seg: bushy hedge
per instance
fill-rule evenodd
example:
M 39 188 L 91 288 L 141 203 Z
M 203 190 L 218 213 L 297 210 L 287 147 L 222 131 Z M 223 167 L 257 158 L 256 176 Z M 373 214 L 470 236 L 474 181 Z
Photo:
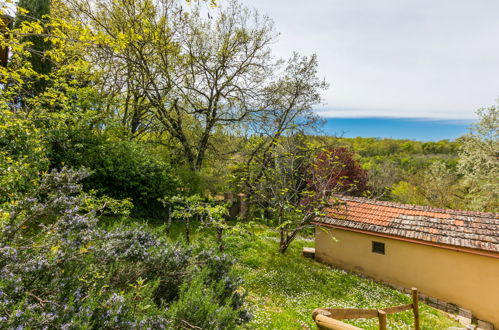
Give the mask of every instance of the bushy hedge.
M 90 329 L 179 328 L 188 324 L 208 329 L 232 328 L 248 319 L 247 314 L 242 308 L 244 296 L 239 291 L 240 280 L 232 275 L 230 270 L 232 263 L 226 256 L 209 251 L 197 253 L 179 245 L 174 245 L 141 227 L 135 226 L 128 227 L 118 226 L 112 230 L 107 230 L 98 225 L 99 216 L 105 209 L 88 202 L 89 197 L 84 194 L 78 181 L 85 178 L 86 173 L 64 169 L 45 175 L 35 194 L 1 212 L 0 261 L 0 323 L 7 328 L 23 327 L 34 328 Z
M 161 215 L 163 208 L 158 199 L 176 194 L 179 182 L 173 174 L 170 166 L 166 163 L 149 156 L 142 146 L 136 143 L 128 141 L 114 141 L 101 144 L 89 150 L 83 165 L 92 170 L 92 174 L 84 182 L 85 187 L 89 189 L 97 189 L 99 193 L 119 199 L 131 198 L 135 208 L 135 215 L 156 216 Z
M 66 166 L 77 168 L 85 167 L 91 171 L 91 175 L 83 181 L 85 190 L 95 190 L 100 194 L 119 199 L 130 198 L 135 206 L 133 211 L 136 216 L 163 216 L 164 209 L 157 199 L 177 194 L 178 181 L 168 163 L 159 160 L 148 152 L 142 144 L 128 140 L 124 137 L 114 137 L 109 134 L 99 134 L 90 130 L 79 128 L 66 129 L 55 132 L 48 137 L 50 146 L 50 158 L 53 168 L 60 168 Z

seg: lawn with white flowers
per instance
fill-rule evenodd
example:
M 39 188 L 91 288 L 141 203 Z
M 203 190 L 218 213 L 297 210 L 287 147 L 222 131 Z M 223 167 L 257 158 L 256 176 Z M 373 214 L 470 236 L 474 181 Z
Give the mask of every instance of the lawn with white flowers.
M 359 277 L 347 272 L 314 261 L 301 256 L 302 248 L 315 246 L 312 238 L 299 238 L 294 242 L 284 256 L 277 251 L 278 241 L 277 235 L 270 230 L 260 227 L 255 233 L 244 236 L 232 236 L 227 239 L 227 252 L 237 258 L 236 269 L 245 280 L 244 289 L 248 292 L 247 300 L 248 308 L 253 315 L 253 319 L 246 327 L 254 329 L 299 329 L 316 328 L 311 316 L 312 310 L 319 307 L 359 308 L 376 308 L 410 303 L 410 298 L 377 282 Z M 421 303 L 421 329 L 444 329 L 459 325 L 439 311 Z M 411 311 L 388 316 L 389 328 L 398 329 L 410 329 L 413 323 L 413 315 Z M 357 319 L 348 322 L 360 327 L 370 329 L 377 329 L 377 319 Z

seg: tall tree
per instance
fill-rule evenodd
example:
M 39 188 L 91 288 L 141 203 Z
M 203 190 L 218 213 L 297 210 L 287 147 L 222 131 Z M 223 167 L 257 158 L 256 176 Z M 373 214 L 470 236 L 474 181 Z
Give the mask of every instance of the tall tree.
M 110 68 L 108 79 L 116 81 L 132 81 L 136 90 L 163 132 L 176 140 L 186 162 L 192 170 L 198 171 L 202 168 L 208 151 L 221 152 L 211 141 L 215 132 L 226 133 L 248 131 L 255 135 L 258 129 L 274 127 L 272 135 L 278 136 L 291 124 L 311 117 L 311 106 L 320 100 L 319 90 L 326 85 L 316 77 L 317 61 L 315 57 L 308 58 L 295 55 L 288 61 L 275 61 L 271 56 L 270 47 L 276 36 L 271 20 L 230 0 L 226 7 L 218 6 L 206 15 L 201 4 L 197 3 L 186 9 L 185 3 L 173 0 L 126 0 L 118 3 L 108 0 L 102 0 L 95 3 L 71 0 L 84 20 L 93 26 L 96 32 L 115 40 L 123 40 L 123 47 L 103 48 L 95 52 L 99 65 Z M 128 96 L 129 90 L 126 84 L 114 82 L 113 86 L 122 86 L 117 92 Z M 133 111 L 128 102 L 128 111 L 138 112 L 136 107 Z
M 49 78 L 46 76 L 52 71 L 52 61 L 45 54 L 51 47 L 51 42 L 47 38 L 48 31 L 44 31 L 44 33 L 34 34 L 26 36 L 23 41 L 27 41 L 31 44 L 27 49 L 29 52 L 29 57 L 28 59 L 31 64 L 33 69 L 38 75 L 32 86 L 32 93 L 36 94 L 44 91 L 49 83 Z M 16 17 L 15 26 L 18 28 L 22 26 L 24 22 L 29 23 L 47 19 L 51 11 L 51 0 L 21 0 L 17 3 L 18 9 L 18 14 Z

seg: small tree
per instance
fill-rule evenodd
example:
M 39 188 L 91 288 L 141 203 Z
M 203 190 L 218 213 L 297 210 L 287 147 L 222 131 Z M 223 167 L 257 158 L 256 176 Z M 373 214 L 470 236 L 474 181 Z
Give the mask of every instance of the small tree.
M 223 235 L 224 230 L 228 228 L 226 221 L 226 217 L 228 214 L 227 205 L 215 204 L 213 200 L 205 199 L 198 195 L 193 195 L 188 197 L 178 196 L 163 199 L 162 202 L 169 207 L 169 211 L 168 230 L 171 225 L 171 217 L 181 220 L 185 223 L 185 236 L 187 244 L 190 244 L 190 221 L 194 218 L 198 218 L 203 226 L 213 228 L 216 230 L 217 240 L 220 253 L 224 250 Z
M 190 244 L 190 221 L 195 217 L 199 215 L 202 211 L 200 204 L 202 200 L 199 195 L 194 195 L 189 197 L 179 196 L 175 196 L 167 198 L 162 199 L 163 204 L 169 206 L 168 223 L 168 230 L 170 229 L 171 223 L 171 218 L 174 218 L 184 222 L 185 228 L 185 239 L 187 244 Z
M 323 215 L 324 209 L 334 203 L 333 195 L 337 192 L 338 180 L 332 180 L 339 172 L 318 170 L 320 162 L 314 161 L 317 151 L 306 139 L 305 135 L 298 133 L 279 138 L 271 152 L 260 158 L 261 162 L 253 164 L 253 170 L 263 173 L 253 181 L 247 183 L 253 192 L 251 200 L 265 210 L 268 217 L 275 221 L 276 229 L 280 233 L 279 252 L 284 253 L 300 231 L 311 226 L 312 219 Z
M 203 224 L 208 227 L 214 228 L 216 231 L 218 246 L 220 252 L 224 251 L 225 247 L 223 239 L 224 231 L 228 229 L 228 225 L 226 221 L 226 216 L 228 215 L 228 211 L 226 205 L 214 205 L 206 204 L 204 207 L 204 211 Z
M 319 154 L 314 161 L 312 168 L 312 175 L 309 180 L 309 185 L 315 188 L 317 178 L 328 178 L 329 181 L 325 183 L 325 189 L 334 190 L 336 189 L 337 193 L 359 196 L 368 190 L 368 174 L 367 170 L 363 169 L 359 163 L 354 157 L 354 153 L 345 147 L 338 147 L 325 149 Z M 319 184 L 323 184 L 321 179 Z

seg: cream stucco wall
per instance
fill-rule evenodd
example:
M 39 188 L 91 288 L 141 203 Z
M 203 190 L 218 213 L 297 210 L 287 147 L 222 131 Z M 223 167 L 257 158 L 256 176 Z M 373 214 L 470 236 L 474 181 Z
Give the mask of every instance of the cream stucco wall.
M 334 241 L 329 234 L 317 228 L 316 233 L 316 260 L 346 269 L 365 274 L 371 277 L 406 288 L 415 287 L 425 295 L 458 305 L 469 310 L 480 319 L 494 323 L 495 327 L 499 329 L 499 259 L 408 242 L 338 229 L 332 229 L 332 234 L 338 241 Z M 385 255 L 372 253 L 372 241 L 385 243 Z

